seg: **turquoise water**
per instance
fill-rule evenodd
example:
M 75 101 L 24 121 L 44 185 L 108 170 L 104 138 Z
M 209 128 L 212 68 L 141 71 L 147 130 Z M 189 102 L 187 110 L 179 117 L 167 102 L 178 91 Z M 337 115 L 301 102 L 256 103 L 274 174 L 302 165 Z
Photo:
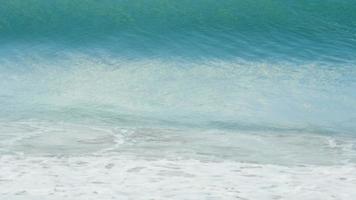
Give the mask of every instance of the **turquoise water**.
M 156 199 L 172 199 L 172 195 L 180 199 L 271 199 L 275 198 L 304 199 L 355 199 L 356 143 L 356 2 L 352 0 L 279 1 L 275 0 L 197 0 L 193 1 L 155 0 L 50 0 L 7 0 L 0 3 L 0 159 L 4 164 L 0 171 L 0 188 L 0 197 L 7 199 L 39 199 L 108 199 L 112 197 L 122 199 L 146 199 L 132 188 L 154 195 Z M 47 179 L 51 176 L 62 177 L 73 176 L 72 168 L 93 173 L 80 173 L 76 179 Z M 37 188 L 33 186 L 34 176 L 43 180 Z M 120 189 L 114 189 L 125 176 L 133 178 L 122 182 Z M 111 187 L 96 184 L 94 180 L 99 180 Z M 108 177 L 105 170 L 112 170 L 112 178 Z M 84 185 L 73 190 L 69 185 Z M 287 181 L 296 184 L 283 187 Z M 247 167 L 251 176 L 244 174 Z M 13 177 L 25 174 L 22 179 Z M 216 175 L 216 169 L 220 169 L 221 174 Z M 256 187 L 264 188 L 255 193 Z M 133 169 L 125 168 L 125 162 Z M 219 185 L 210 185 L 215 180 Z M 176 190 L 165 186 L 176 186 Z M 162 193 L 156 192 L 163 187 Z M 170 177 L 182 177 L 177 180 Z M 190 191 L 183 195 L 182 191 Z

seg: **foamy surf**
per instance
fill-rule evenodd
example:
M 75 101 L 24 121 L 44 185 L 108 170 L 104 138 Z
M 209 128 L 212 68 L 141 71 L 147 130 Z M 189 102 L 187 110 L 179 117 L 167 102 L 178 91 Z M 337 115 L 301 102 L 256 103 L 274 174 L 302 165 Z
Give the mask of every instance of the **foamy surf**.
M 252 164 L 229 161 L 217 162 L 181 159 L 167 160 L 149 160 L 123 156 L 117 156 L 91 156 L 69 157 L 34 157 L 12 156 L 1 156 L 0 176 L 1 198 L 8 199 L 34 199 L 43 198 L 51 200 L 68 199 L 84 200 L 95 199 L 222 199 L 301 199 L 312 200 L 316 199 L 331 200 L 336 199 L 353 200 L 356 195 L 354 188 L 356 181 L 356 165 L 330 166 L 298 166 L 288 167 L 276 165 L 268 165 Z

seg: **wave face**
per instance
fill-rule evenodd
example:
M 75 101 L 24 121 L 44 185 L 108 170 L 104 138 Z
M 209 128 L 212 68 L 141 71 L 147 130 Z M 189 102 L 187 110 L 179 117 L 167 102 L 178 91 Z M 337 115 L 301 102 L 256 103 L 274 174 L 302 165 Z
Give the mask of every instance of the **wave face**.
M 39 0 L 30 0 L 25 2 L 18 0 L 7 0 L 2 2 L 1 8 L 1 29 L 3 34 L 9 34 L 13 36 L 33 34 L 42 35 L 49 34 L 63 35 L 84 32 L 89 35 L 96 35 L 130 30 L 163 31 L 171 31 L 175 29 L 186 30 L 223 29 L 228 30 L 251 31 L 279 30 L 300 32 L 304 34 L 338 33 L 351 34 L 354 29 L 356 15 L 354 11 L 356 7 L 353 1 L 347 0 L 336 1 L 332 0 L 322 1 L 318 0 L 310 1 L 279 1 L 259 0 L 255 1 L 227 0 L 198 0 L 193 2 L 185 0 L 181 1 L 167 0 L 134 0 L 130 1 L 120 0 L 106 0 L 102 1 L 88 0 L 83 1 L 77 0 L 55 0 L 51 1 Z
M 329 60 L 344 62 L 354 60 L 356 40 L 355 34 L 356 30 L 356 5 L 353 0 L 343 0 L 339 1 L 329 0 L 298 1 L 240 0 L 198 0 L 194 1 L 156 0 L 106 0 L 102 1 L 90 0 L 55 0 L 51 1 L 41 0 L 29 0 L 25 2 L 18 0 L 5 0 L 0 7 L 0 35 L 1 43 L 47 41 L 64 43 L 70 46 L 94 44 L 104 47 L 103 40 L 107 42 L 105 48 L 121 52 L 130 52 L 135 51 L 142 54 L 164 52 L 168 51 L 174 54 L 184 54 L 184 56 L 217 56 L 253 58 L 253 59 L 264 58 L 290 59 Z
M 24 113 L 59 112 L 94 112 L 96 116 L 120 116 L 124 118 L 136 117 L 146 121 L 168 121 L 173 123 L 245 129 L 257 129 L 296 130 L 315 129 L 330 132 L 351 132 L 355 129 L 356 109 L 355 103 L 356 51 L 356 4 L 352 1 L 271 1 L 267 0 L 249 1 L 230 0 L 178 1 L 169 0 L 95 1 L 63 0 L 59 1 L 31 0 L 27 1 L 13 0 L 1 2 L 0 11 L 0 35 L 2 44 L 0 49 L 1 103 L 3 116 L 20 116 Z M 13 108 L 18 111 L 8 114 Z

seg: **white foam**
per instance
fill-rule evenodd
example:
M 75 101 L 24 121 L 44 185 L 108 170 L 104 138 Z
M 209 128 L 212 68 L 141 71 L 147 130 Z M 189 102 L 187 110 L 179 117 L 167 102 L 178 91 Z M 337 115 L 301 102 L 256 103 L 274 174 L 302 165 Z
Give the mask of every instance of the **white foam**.
M 10 200 L 15 199 L 38 200 L 36 199 L 56 200 L 71 199 L 75 200 L 138 199 L 189 199 L 193 200 L 200 199 L 268 199 L 313 200 L 318 199 L 327 200 L 331 199 L 346 200 L 356 200 L 356 165 L 322 166 L 301 166 L 289 167 L 274 165 L 263 165 L 243 163 L 231 161 L 221 162 L 203 162 L 196 160 L 169 160 L 165 159 L 153 160 L 138 159 L 135 157 L 117 156 L 61 157 L 34 157 L 0 156 L 0 199 Z

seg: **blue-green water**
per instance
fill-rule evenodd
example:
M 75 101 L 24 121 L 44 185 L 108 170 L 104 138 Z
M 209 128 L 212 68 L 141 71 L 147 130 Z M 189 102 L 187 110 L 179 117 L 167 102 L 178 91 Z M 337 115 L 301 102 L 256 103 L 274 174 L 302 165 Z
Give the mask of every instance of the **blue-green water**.
M 318 184 L 307 178 L 315 175 L 316 179 L 331 184 L 308 190 L 307 185 L 294 195 L 294 199 L 307 199 L 313 197 L 321 199 L 354 199 L 356 194 L 352 193 L 355 178 L 346 179 L 343 195 L 331 191 L 342 191 L 334 188 L 345 175 L 355 171 L 356 147 L 356 0 L 311 0 L 307 1 L 277 0 L 197 0 L 193 1 L 153 0 L 3 0 L 0 6 L 0 160 L 24 167 L 19 172 L 36 167 L 32 159 L 45 159 L 60 156 L 50 165 L 64 171 L 58 176 L 68 176 L 67 167 L 75 164 L 61 158 L 80 159 L 95 166 L 94 157 L 100 157 L 101 161 L 119 164 L 115 159 L 125 160 L 133 165 L 156 165 L 150 160 L 171 160 L 181 167 L 188 164 L 207 170 L 207 178 L 199 182 L 186 182 L 187 186 L 207 183 L 205 188 L 209 188 L 210 167 L 195 162 L 222 162 L 221 170 L 231 170 L 225 162 L 255 164 L 268 169 L 278 177 L 280 172 L 269 169 L 270 165 L 285 167 L 286 173 L 302 173 L 306 165 L 311 174 L 295 177 L 298 185 Z M 15 198 L 17 192 L 27 198 L 48 197 L 32 188 L 31 173 L 23 186 L 28 189 L 1 186 L 2 176 L 9 179 L 10 173 L 0 174 L 0 188 L 7 188 L 0 196 L 7 199 Z M 268 195 L 279 194 L 282 198 L 294 188 L 261 190 L 260 197 L 243 187 L 240 198 L 264 199 Z M 227 178 L 238 174 L 221 174 L 221 186 L 214 194 L 217 199 L 235 199 L 239 197 L 226 191 L 223 186 L 229 184 L 236 190 L 240 182 L 226 182 Z M 201 199 L 207 199 L 209 195 L 204 193 L 202 188 L 195 188 L 187 195 L 177 199 L 197 199 L 196 193 Z M 318 167 L 335 172 L 335 179 L 327 180 L 315 171 Z M 129 193 L 123 197 L 139 199 L 130 189 L 131 182 L 121 188 Z M 55 192 L 55 199 L 63 199 L 61 195 L 78 195 L 68 188 L 62 193 Z M 103 189 L 100 198 L 104 199 L 114 195 L 114 189 Z M 248 179 L 241 182 L 253 187 L 255 179 Z M 84 184 L 77 180 L 67 180 L 66 184 Z M 146 184 L 148 175 L 142 174 L 141 182 Z M 175 194 L 166 188 L 162 196 Z M 102 181 L 115 185 L 115 178 Z M 166 177 L 160 173 L 151 175 L 155 178 Z M 199 171 L 186 171 L 190 173 L 199 177 Z M 94 179 L 103 176 L 101 172 L 93 175 Z M 180 181 L 171 183 L 180 189 Z M 75 199 L 94 197 L 88 194 Z M 163 186 L 152 184 L 155 189 Z M 46 180 L 47 175 L 39 173 Z M 90 166 L 82 166 L 84 171 Z M 3 166 L 11 168 L 11 164 Z

